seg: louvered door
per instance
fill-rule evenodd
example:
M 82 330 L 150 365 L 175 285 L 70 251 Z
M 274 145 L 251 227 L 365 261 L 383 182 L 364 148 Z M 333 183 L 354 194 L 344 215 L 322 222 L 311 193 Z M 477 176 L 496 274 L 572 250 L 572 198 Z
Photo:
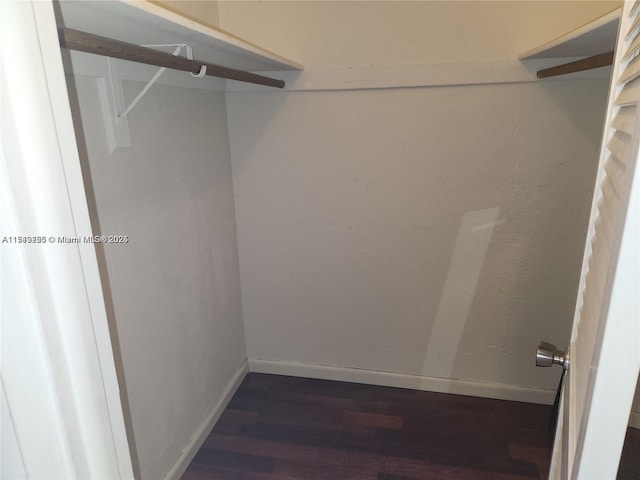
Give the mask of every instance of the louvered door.
M 615 479 L 640 365 L 640 289 L 639 285 L 640 263 L 638 171 L 636 167 L 640 132 L 640 2 L 625 2 L 619 31 L 601 152 L 569 351 L 569 368 L 563 391 L 550 478 L 561 479 Z

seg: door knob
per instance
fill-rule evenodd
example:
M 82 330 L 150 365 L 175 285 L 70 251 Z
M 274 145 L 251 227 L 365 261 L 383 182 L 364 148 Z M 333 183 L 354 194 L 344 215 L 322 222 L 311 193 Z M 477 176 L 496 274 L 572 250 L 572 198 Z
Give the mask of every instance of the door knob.
M 536 351 L 536 366 L 541 367 L 549 367 L 555 364 L 561 365 L 565 368 L 567 368 L 569 362 L 567 352 L 558 350 L 555 345 L 542 341 L 539 345 Z

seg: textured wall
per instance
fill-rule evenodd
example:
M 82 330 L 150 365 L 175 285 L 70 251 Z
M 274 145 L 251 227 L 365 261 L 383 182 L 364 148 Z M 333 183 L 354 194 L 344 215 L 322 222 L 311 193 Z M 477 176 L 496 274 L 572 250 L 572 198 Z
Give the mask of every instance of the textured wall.
M 249 358 L 348 367 L 516 386 L 555 389 L 559 371 L 534 368 L 533 355 L 539 339 L 567 344 L 577 285 L 608 84 L 606 80 L 357 91 L 227 94 L 239 236 L 244 315 Z M 613 9 L 617 2 L 220 2 L 221 28 L 244 36 L 313 68 L 424 64 L 507 59 Z
M 80 152 L 88 152 L 88 190 L 94 192 L 97 211 L 92 213 L 102 233 L 129 235 L 129 242 L 121 245 L 106 245 L 104 251 L 110 296 L 124 372 L 128 400 L 142 478 L 152 480 L 163 478 L 209 415 L 230 380 L 245 359 L 234 208 L 224 93 L 155 85 L 128 116 L 133 147 L 125 153 L 108 155 L 95 80 L 85 77 L 76 77 L 85 143 Z M 144 85 L 136 83 L 125 83 L 127 96 L 130 100 Z
M 540 338 L 565 346 L 570 330 L 608 82 L 599 81 L 345 92 L 228 94 L 245 326 L 249 358 L 338 366 L 538 388 L 556 388 L 558 371 L 534 368 L 533 355 Z
M 509 59 L 567 32 L 620 6 L 621 1 L 430 1 L 231 1 L 219 1 L 219 20 L 221 28 L 299 62 L 309 68 L 350 67 L 377 65 L 409 65 Z

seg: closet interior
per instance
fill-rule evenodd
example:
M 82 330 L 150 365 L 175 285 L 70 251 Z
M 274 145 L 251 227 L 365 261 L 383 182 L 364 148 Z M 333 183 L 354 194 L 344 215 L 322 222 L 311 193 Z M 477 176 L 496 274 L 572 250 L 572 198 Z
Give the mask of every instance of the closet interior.
M 533 365 L 535 346 L 541 338 L 567 344 L 582 257 L 619 12 L 604 5 L 589 6 L 596 20 L 522 55 L 507 57 L 508 40 L 487 35 L 487 45 L 445 47 L 452 60 L 410 36 L 419 30 L 412 18 L 423 16 L 429 22 L 459 17 L 465 26 L 477 5 L 432 5 L 434 20 L 426 17 L 429 2 L 217 2 L 221 29 L 154 1 L 62 1 L 57 6 L 58 26 L 94 235 L 126 236 L 124 243 L 96 245 L 136 475 L 143 479 L 179 478 L 247 372 L 263 372 L 552 404 L 559 374 Z M 543 19 L 534 2 L 488 2 L 488 21 L 498 23 L 503 16 L 517 23 L 529 10 Z M 372 25 L 367 45 L 344 25 L 359 18 L 358 8 Z M 464 48 L 491 48 L 492 41 L 503 50 L 476 60 L 465 57 Z M 387 50 L 375 40 L 375 28 L 399 44 Z M 269 50 L 310 52 L 294 61 Z M 408 21 L 408 38 L 391 21 Z M 397 56 L 416 41 L 412 56 Z M 269 47 L 258 46 L 253 39 L 263 38 Z M 288 36 L 276 29 L 290 27 Z M 360 53 L 363 61 L 349 64 Z

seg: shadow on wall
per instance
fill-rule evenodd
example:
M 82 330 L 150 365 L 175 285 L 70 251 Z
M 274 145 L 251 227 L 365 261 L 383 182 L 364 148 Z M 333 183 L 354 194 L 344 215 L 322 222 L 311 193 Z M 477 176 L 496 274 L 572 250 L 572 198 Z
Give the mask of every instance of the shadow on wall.
M 227 114 L 230 125 L 243 125 L 242 146 L 243 154 L 239 155 L 232 152 L 233 176 L 236 184 L 236 177 L 241 176 L 246 168 L 250 167 L 249 162 L 258 160 L 262 162 L 269 161 L 269 158 L 254 156 L 254 151 L 261 143 L 268 140 L 270 132 L 269 128 L 270 124 L 276 124 L 281 110 L 290 96 L 295 95 L 295 93 L 270 90 L 266 92 L 227 92 Z M 242 122 L 240 118 L 234 119 L 235 110 L 229 107 L 235 99 L 240 100 L 248 96 L 253 97 L 255 103 L 268 114 L 260 116 L 262 122 Z M 239 142 L 235 128 L 229 128 L 229 139 L 232 147 Z M 300 122 L 291 127 L 297 131 L 305 129 L 305 117 L 301 115 Z
M 636 391 L 635 396 L 632 407 L 632 412 L 639 416 L 640 416 L 640 378 L 636 386 Z M 640 423 L 636 424 L 638 425 L 633 425 L 637 428 L 640 428 Z M 640 421 L 640 418 L 638 418 L 638 421 Z
M 563 113 L 567 120 L 567 125 L 583 134 L 585 141 L 590 149 L 597 150 L 600 148 L 602 130 L 604 125 L 610 78 L 605 75 L 602 79 L 580 80 L 580 85 L 591 86 L 595 94 L 593 98 L 598 102 L 598 110 L 597 114 L 589 115 L 584 115 L 580 107 L 580 99 L 573 95 L 566 95 L 565 90 L 557 87 L 559 83 L 564 83 L 566 82 L 542 81 L 534 84 L 557 106 L 557 111 Z M 597 164 L 587 165 L 592 168 L 594 179 Z M 600 69 L 604 72 L 611 71 L 611 66 Z M 593 136 L 593 132 L 599 133 Z
M 104 299 L 116 370 L 118 378 L 123 412 L 134 474 L 137 479 L 141 477 L 140 468 L 132 424 L 131 415 L 126 384 L 120 342 L 115 317 L 115 311 L 104 248 L 104 243 L 94 243 L 99 269 Z M 97 213 L 97 207 L 84 131 L 80 117 L 79 101 L 74 76 L 66 74 L 66 80 L 75 132 L 85 191 L 93 231 L 93 235 L 102 235 Z M 62 49 L 62 54 L 65 71 L 71 71 L 69 51 Z

